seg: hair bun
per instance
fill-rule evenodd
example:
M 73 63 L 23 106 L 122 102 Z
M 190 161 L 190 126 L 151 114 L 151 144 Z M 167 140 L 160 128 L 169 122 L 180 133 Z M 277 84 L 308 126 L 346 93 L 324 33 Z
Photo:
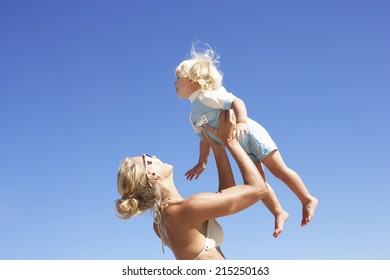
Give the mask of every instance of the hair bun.
M 131 217 L 140 213 L 138 205 L 139 204 L 137 199 L 133 198 L 129 198 L 123 197 L 121 199 L 117 200 L 116 204 L 117 212 L 122 215 L 125 219 L 131 218 Z

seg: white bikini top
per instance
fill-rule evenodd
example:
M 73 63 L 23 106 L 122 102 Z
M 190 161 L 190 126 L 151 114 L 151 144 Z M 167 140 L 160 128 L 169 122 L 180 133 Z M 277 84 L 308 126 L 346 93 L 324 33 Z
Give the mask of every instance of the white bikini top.
M 205 244 L 203 250 L 193 259 L 195 260 L 199 259 L 205 252 L 217 247 L 219 247 L 222 243 L 224 239 L 224 233 L 222 228 L 218 222 L 214 219 L 211 219 L 207 221 L 206 233 L 205 238 Z M 165 240 L 164 235 L 165 237 L 164 232 L 161 228 L 161 223 L 159 223 L 158 225 L 157 223 L 158 229 L 162 243 L 162 249 L 163 253 L 165 253 L 164 248 L 164 246 L 169 245 Z
M 194 258 L 194 260 L 198 260 L 205 252 L 217 247 L 221 245 L 224 239 L 224 233 L 222 228 L 218 222 L 214 219 L 210 219 L 207 223 L 207 226 L 205 240 L 205 246 L 203 250 Z

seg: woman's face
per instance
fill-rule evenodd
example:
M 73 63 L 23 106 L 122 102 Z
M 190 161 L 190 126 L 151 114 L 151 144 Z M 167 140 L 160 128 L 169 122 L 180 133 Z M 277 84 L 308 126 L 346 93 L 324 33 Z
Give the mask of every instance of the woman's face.
M 178 77 L 176 83 L 175 81 L 175 86 L 177 94 L 178 97 L 182 99 L 188 99 L 191 95 L 194 92 L 200 88 L 199 86 L 196 86 L 196 84 L 192 82 L 189 78 Z
M 148 171 L 153 172 L 155 172 L 163 176 L 166 176 L 171 174 L 173 169 L 173 166 L 163 162 L 155 156 L 152 156 L 145 154 L 144 155 L 140 157 L 142 159 L 143 163 Z

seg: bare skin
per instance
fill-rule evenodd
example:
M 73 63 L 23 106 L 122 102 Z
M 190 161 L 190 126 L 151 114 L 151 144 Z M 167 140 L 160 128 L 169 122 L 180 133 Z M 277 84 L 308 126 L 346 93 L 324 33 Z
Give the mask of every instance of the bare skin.
M 301 226 L 307 225 L 312 219 L 314 215 L 315 210 L 318 205 L 318 201 L 315 197 L 311 196 L 299 175 L 294 171 L 286 166 L 283 160 L 279 151 L 275 150 L 261 162 L 269 169 L 272 174 L 283 182 L 289 187 L 302 203 L 302 217 Z
M 208 136 L 207 132 L 203 130 L 206 139 L 212 148 L 218 171 L 219 191 L 210 193 L 199 193 L 186 198 L 181 196 L 174 184 L 173 175 L 173 167 L 154 157 L 146 163 L 146 174 L 149 184 L 161 193 L 162 200 L 168 204 L 161 211 L 160 227 L 154 222 L 153 227 L 156 234 L 165 241 L 177 259 L 188 260 L 194 259 L 204 248 L 206 231 L 206 222 L 211 219 L 235 214 L 247 208 L 261 200 L 268 192 L 266 185 L 256 167 L 237 141 L 228 138 L 232 126 L 228 117 L 228 112 L 222 112 L 218 129 L 209 128 L 211 132 L 220 139 L 224 139 L 224 145 L 218 144 Z M 230 152 L 240 170 L 244 184 L 236 185 L 226 150 Z M 206 251 L 199 259 L 206 259 L 221 260 L 225 258 L 219 247 Z M 135 157 L 134 161 L 142 161 L 142 157 Z
M 273 235 L 276 238 L 283 230 L 284 224 L 287 220 L 289 216 L 289 214 L 285 211 L 284 211 L 279 202 L 271 186 L 267 183 L 268 193 L 262 200 L 263 203 L 267 208 L 273 215 L 275 219 L 275 227 Z M 266 177 L 264 172 L 263 167 L 261 162 L 256 162 L 255 164 L 265 182 L 266 182 Z
M 276 177 L 286 184 L 298 198 L 302 204 L 302 215 L 301 226 L 307 225 L 313 217 L 318 204 L 318 200 L 310 194 L 299 175 L 294 171 L 286 166 L 278 150 L 276 150 L 261 161 L 270 171 Z M 230 133 L 229 137 L 237 140 L 241 139 L 248 133 L 247 126 L 247 113 L 245 104 L 240 98 L 235 98 L 231 108 L 234 113 L 234 118 L 235 126 Z M 288 218 L 288 213 L 283 210 L 271 187 L 270 191 L 262 201 L 267 208 L 275 216 L 275 230 L 272 236 L 277 237 L 283 230 L 283 226 Z M 210 148 L 204 140 L 201 140 L 200 147 L 200 153 L 198 163 L 191 169 L 184 174 L 188 180 L 197 179 L 205 169 L 210 152 Z M 179 78 L 175 84 L 178 97 L 184 99 L 189 97 L 192 93 L 200 88 L 200 85 L 187 78 Z M 263 179 L 265 180 L 264 172 L 261 163 L 255 165 L 262 175 Z

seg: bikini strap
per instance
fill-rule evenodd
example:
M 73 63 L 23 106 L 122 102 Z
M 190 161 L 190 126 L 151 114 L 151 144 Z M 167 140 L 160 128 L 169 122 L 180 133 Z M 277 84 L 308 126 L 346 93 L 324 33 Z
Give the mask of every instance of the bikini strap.
M 203 254 L 204 252 L 205 254 L 206 250 L 204 247 L 203 250 L 192 260 L 198 260 Z

